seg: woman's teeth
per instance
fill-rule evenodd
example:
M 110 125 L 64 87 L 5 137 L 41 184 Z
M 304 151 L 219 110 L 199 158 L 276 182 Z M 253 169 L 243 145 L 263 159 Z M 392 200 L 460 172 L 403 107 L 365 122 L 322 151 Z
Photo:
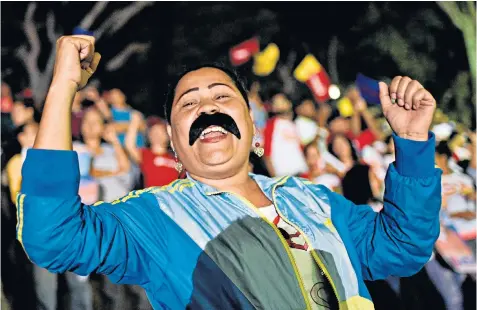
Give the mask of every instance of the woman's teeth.
M 212 126 L 207 128 L 201 133 L 200 138 L 201 140 L 205 139 L 205 135 L 206 135 L 213 132 L 219 132 L 225 134 L 227 134 L 227 131 L 223 128 L 219 126 Z

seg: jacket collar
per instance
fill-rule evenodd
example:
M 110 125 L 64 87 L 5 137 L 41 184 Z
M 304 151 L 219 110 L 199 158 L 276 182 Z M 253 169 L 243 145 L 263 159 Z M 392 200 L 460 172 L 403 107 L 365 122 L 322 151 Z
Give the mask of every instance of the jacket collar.
M 287 177 L 283 177 L 271 178 L 261 175 L 250 173 L 249 172 L 249 176 L 258 184 L 261 189 L 267 197 L 271 198 L 273 188 L 285 184 Z M 213 195 L 218 195 L 226 192 L 225 191 L 221 191 L 213 187 L 192 178 L 189 173 L 186 173 L 187 179 L 190 181 L 206 195 L 208 196 Z

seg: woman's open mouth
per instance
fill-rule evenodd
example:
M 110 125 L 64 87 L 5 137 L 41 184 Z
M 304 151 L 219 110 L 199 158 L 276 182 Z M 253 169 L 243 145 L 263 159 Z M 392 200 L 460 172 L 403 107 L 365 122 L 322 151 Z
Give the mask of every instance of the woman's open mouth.
M 200 142 L 205 143 L 215 143 L 220 141 L 226 138 L 228 134 L 228 132 L 223 128 L 219 126 L 210 126 L 207 128 L 201 133 L 199 138 Z

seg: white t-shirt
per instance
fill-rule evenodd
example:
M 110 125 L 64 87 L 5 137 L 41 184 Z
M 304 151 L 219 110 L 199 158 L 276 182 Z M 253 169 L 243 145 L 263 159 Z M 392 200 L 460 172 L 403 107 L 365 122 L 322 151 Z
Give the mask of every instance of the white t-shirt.
M 469 200 L 462 194 L 460 192 L 463 187 L 473 187 L 473 180 L 468 176 L 458 172 L 454 172 L 446 175 L 442 175 L 442 193 L 445 197 L 447 201 L 446 213 L 450 215 L 453 213 L 469 211 L 474 211 L 475 213 L 476 207 L 475 202 Z M 468 240 L 475 239 L 476 231 L 476 219 L 469 220 L 457 218 L 450 218 L 449 221 L 455 227 L 461 238 Z
M 264 150 L 265 148 L 265 156 L 269 157 L 274 168 L 276 176 L 298 175 L 307 171 L 306 161 L 301 147 L 300 140 L 294 121 L 274 117 L 274 118 L 268 120 L 266 126 L 264 135 L 265 141 Z
M 337 188 L 341 186 L 341 180 L 337 175 L 329 173 L 327 173 L 319 176 L 312 180 L 313 183 L 323 185 L 329 189 L 333 191 Z
M 260 208 L 259 211 L 272 223 L 280 230 L 282 231 L 282 235 L 285 239 L 290 247 L 290 249 L 304 284 L 305 289 L 309 295 L 307 296 L 312 309 L 319 310 L 330 309 L 329 301 L 336 298 L 329 282 L 324 274 L 318 266 L 311 254 L 310 250 L 303 236 L 292 226 L 288 224 L 280 218 L 273 205 Z
M 299 136 L 302 144 L 305 145 L 311 142 L 317 136 L 318 132 L 318 127 L 315 121 L 312 120 L 306 117 L 300 116 L 295 119 L 295 123 L 297 130 Z

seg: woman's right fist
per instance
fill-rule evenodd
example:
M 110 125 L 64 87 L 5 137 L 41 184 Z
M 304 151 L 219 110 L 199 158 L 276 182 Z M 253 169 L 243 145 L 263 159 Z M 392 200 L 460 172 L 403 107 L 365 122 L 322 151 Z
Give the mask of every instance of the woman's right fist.
M 96 70 L 101 57 L 99 53 L 95 53 L 94 48 L 95 40 L 93 36 L 79 35 L 75 35 L 71 36 L 62 36 L 57 40 L 56 49 L 56 56 L 53 77 L 53 82 L 60 83 L 74 83 L 78 91 L 85 86 L 88 80 Z

